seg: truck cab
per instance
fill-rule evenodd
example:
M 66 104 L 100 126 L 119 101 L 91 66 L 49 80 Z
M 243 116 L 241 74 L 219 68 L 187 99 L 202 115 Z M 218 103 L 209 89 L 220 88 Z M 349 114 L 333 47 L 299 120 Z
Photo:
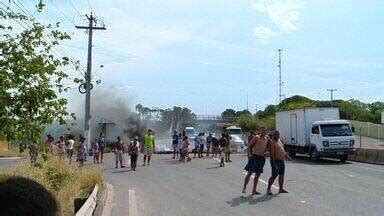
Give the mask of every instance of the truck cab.
M 349 122 L 345 120 L 323 120 L 313 122 L 310 132 L 310 149 L 309 151 L 311 158 L 316 159 L 322 156 L 327 157 L 335 157 L 340 158 L 340 160 L 344 162 L 347 158 L 349 154 L 354 154 L 355 148 L 354 150 L 355 138 L 353 132 L 353 128 L 351 127 Z
M 186 127 L 185 130 L 186 134 L 190 140 L 193 140 L 195 137 L 196 136 L 195 129 L 194 127 Z
M 230 143 L 231 148 L 233 148 L 237 150 L 237 148 L 245 148 L 245 143 L 243 139 L 243 132 L 241 128 L 236 126 L 230 126 L 225 129 L 225 131 L 229 133 L 231 138 Z

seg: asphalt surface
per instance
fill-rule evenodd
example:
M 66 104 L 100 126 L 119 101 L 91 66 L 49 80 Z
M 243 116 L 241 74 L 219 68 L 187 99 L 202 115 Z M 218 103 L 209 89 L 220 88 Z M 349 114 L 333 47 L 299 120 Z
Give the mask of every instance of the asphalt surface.
M 1 158 L 0 156 L 0 171 L 3 170 L 5 170 L 11 168 L 16 165 L 17 165 L 17 163 L 22 159 L 18 158 Z
M 219 162 L 213 158 L 195 159 L 191 162 L 183 163 L 171 159 L 171 155 L 155 155 L 152 164 L 144 167 L 139 166 L 137 171 L 133 172 L 126 168 L 115 169 L 113 154 L 107 154 L 103 166 L 103 170 L 106 181 L 114 186 L 113 205 L 111 215 L 135 215 L 135 209 L 138 215 L 148 216 L 155 215 L 247 215 L 255 214 L 262 215 L 381 215 L 384 211 L 384 166 L 352 162 L 344 164 L 335 160 L 322 160 L 314 163 L 304 156 L 288 162 L 286 166 L 286 189 L 290 192 L 286 194 L 277 194 L 277 187 L 273 188 L 274 196 L 265 195 L 266 189 L 266 182 L 270 175 L 270 167 L 268 159 L 264 171 L 258 186 L 258 191 L 263 195 L 250 196 L 253 180 L 249 183 L 246 195 L 240 194 L 245 174 L 243 169 L 248 157 L 241 155 L 232 155 L 233 162 L 228 164 L 223 168 L 219 168 Z M 139 165 L 142 165 L 142 154 L 139 158 Z

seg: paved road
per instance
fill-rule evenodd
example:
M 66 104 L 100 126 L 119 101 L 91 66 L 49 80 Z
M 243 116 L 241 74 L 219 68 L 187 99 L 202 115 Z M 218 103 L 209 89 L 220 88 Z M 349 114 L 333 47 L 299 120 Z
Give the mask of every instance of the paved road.
M 9 169 L 10 168 L 16 165 L 20 160 L 20 158 L 0 158 L 0 171 L 3 170 Z
M 290 194 L 284 194 L 249 196 L 251 185 L 249 185 L 246 197 L 241 195 L 241 191 L 244 175 L 243 170 L 247 157 L 240 155 L 234 155 L 232 163 L 228 164 L 223 168 L 218 167 L 218 161 L 210 158 L 193 160 L 192 162 L 182 164 L 177 161 L 170 159 L 171 155 L 156 155 L 151 166 L 139 167 L 135 173 L 126 168 L 115 169 L 112 154 L 106 156 L 104 167 L 105 180 L 114 186 L 114 205 L 112 209 L 112 215 L 127 215 L 137 208 L 139 215 L 247 215 L 255 214 L 262 215 L 268 214 L 273 215 L 381 215 L 384 210 L 384 166 L 352 162 L 344 164 L 331 160 L 323 160 L 319 162 L 312 162 L 304 157 L 299 158 L 287 163 L 286 184 Z M 259 185 L 259 191 L 264 193 L 266 188 L 265 182 L 270 174 L 270 164 L 266 163 L 265 172 Z M 277 192 L 276 187 L 273 192 Z M 140 165 L 142 157 L 140 156 Z

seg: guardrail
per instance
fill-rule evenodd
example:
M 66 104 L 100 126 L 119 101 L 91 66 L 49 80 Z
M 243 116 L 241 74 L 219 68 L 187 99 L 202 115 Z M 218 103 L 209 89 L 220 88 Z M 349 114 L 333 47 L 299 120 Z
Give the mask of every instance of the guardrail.
M 97 195 L 99 188 L 97 184 L 96 184 L 91 194 L 88 198 L 84 204 L 79 210 L 80 211 L 76 212 L 76 216 L 92 216 L 97 204 Z

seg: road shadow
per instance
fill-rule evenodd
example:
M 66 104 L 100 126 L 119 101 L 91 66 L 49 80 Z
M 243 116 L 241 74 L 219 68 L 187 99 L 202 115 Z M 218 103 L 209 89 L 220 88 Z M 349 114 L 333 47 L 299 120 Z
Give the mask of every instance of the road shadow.
M 236 207 L 242 204 L 243 203 L 251 202 L 249 201 L 252 200 L 252 195 L 247 196 L 241 195 L 241 196 L 233 198 L 232 199 L 231 201 L 226 201 L 226 203 L 230 205 L 232 207 Z
M 207 167 L 206 169 L 210 170 L 211 169 L 217 169 L 222 167 L 219 166 L 216 166 L 212 167 Z
M 116 173 L 114 174 L 122 173 L 131 172 L 131 170 L 129 169 L 124 169 L 126 170 L 120 170 L 110 172 L 112 173 Z
M 271 200 L 274 197 L 278 195 L 279 194 L 271 194 L 273 195 L 264 194 L 264 195 L 255 199 L 251 199 L 249 202 L 249 204 L 254 205 L 258 203 L 259 203 Z
M 177 159 L 172 160 L 174 159 L 170 160 L 164 160 L 165 162 L 171 165 L 175 165 L 182 164 L 184 163 L 180 161 Z
M 231 201 L 226 201 L 226 203 L 230 205 L 232 207 L 236 207 L 244 203 L 247 203 L 251 205 L 255 205 L 255 204 L 271 200 L 274 196 L 275 197 L 279 195 L 277 193 L 272 195 L 264 194 L 264 195 L 260 197 L 257 197 L 258 195 L 250 195 L 246 196 L 242 195 L 238 197 L 233 198 Z M 255 198 L 256 196 L 257 198 Z
M 298 163 L 314 165 L 337 165 L 348 164 L 352 164 L 350 161 L 342 162 L 338 159 L 334 158 L 320 158 L 319 160 L 315 161 L 311 160 L 308 156 L 302 155 L 297 155 L 288 163 Z

